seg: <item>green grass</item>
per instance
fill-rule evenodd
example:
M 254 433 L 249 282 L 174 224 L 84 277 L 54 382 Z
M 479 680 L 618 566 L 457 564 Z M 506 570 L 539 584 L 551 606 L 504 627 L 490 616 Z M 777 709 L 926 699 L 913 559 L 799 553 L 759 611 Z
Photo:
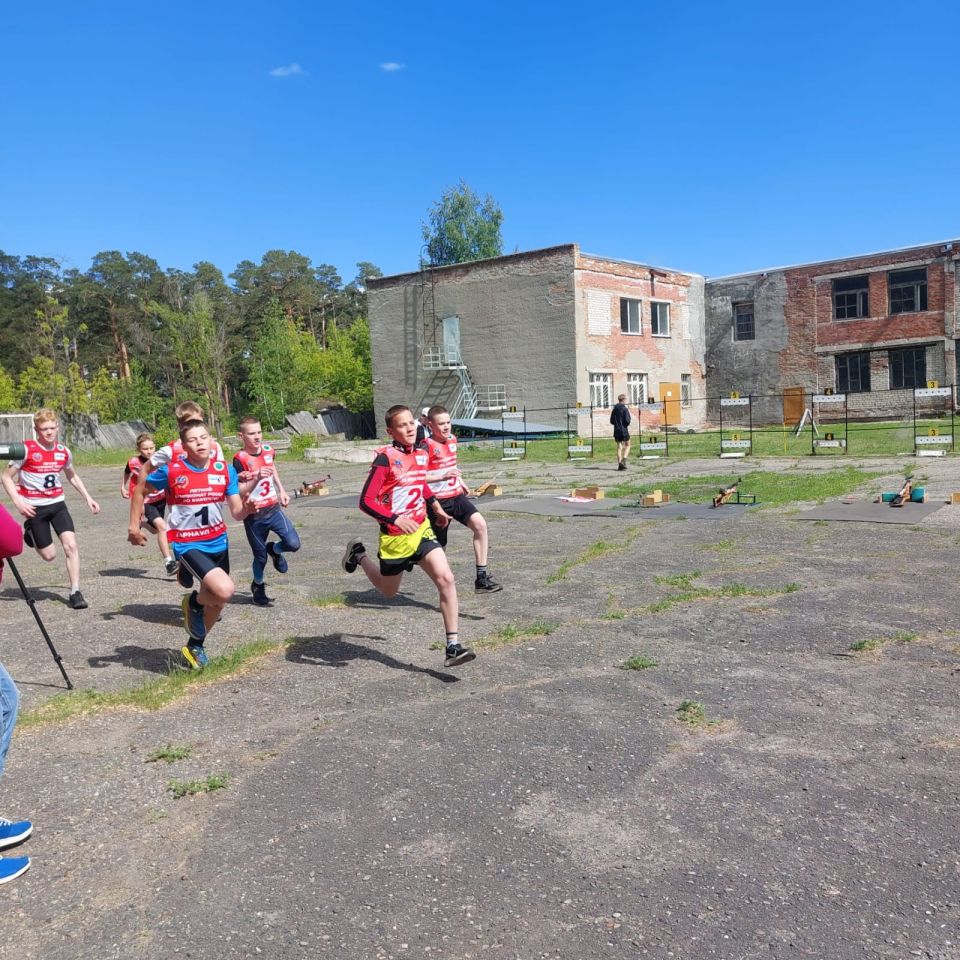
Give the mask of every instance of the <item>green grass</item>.
M 731 551 L 736 548 L 737 542 L 733 539 L 723 539 L 714 543 L 708 543 L 699 545 L 699 550 L 721 553 L 725 553 Z
M 549 636 L 558 628 L 559 624 L 540 618 L 531 621 L 506 625 L 487 637 L 480 638 L 471 645 L 477 649 L 493 649 L 521 642 L 537 637 Z
M 860 640 L 851 645 L 849 649 L 854 652 L 869 652 L 877 650 L 888 644 L 893 643 L 901 644 L 913 642 L 919 637 L 916 633 L 904 631 L 898 631 L 891 636 L 885 637 L 868 638 Z
M 333 594 L 323 595 L 311 598 L 309 602 L 313 605 L 322 608 L 340 608 L 346 606 L 346 596 L 342 593 L 337 593 Z
M 715 727 L 720 724 L 720 720 L 708 717 L 703 703 L 685 698 L 677 709 L 677 721 L 692 729 Z
M 624 550 L 640 532 L 640 527 L 629 532 L 623 541 L 617 542 L 597 541 L 589 546 L 576 556 L 561 563 L 557 570 L 546 578 L 546 584 L 552 584 L 565 579 L 574 567 L 599 559 L 609 554 Z
M 229 782 L 226 774 L 209 775 L 209 776 L 201 780 L 184 781 L 170 780 L 168 784 L 168 789 L 173 795 L 175 799 L 211 792 L 225 788 Z
M 77 718 L 120 709 L 158 710 L 185 697 L 196 690 L 242 672 L 261 657 L 283 647 L 275 641 L 257 640 L 242 645 L 225 654 L 212 658 L 208 666 L 201 671 L 174 669 L 169 673 L 131 689 L 107 692 L 85 689 L 59 694 L 40 706 L 24 712 L 18 720 L 18 727 L 26 729 L 65 722 Z
M 643 655 L 637 654 L 624 661 L 619 665 L 620 669 L 629 670 L 641 670 L 653 668 L 659 666 L 659 661 L 647 657 Z
M 729 584 L 718 587 L 706 587 L 694 585 L 693 580 L 701 575 L 697 570 L 692 573 L 655 577 L 656 582 L 678 588 L 677 592 L 672 593 L 642 609 L 649 613 L 659 613 L 681 604 L 710 599 L 747 597 L 767 597 L 792 593 L 800 590 L 800 585 L 792 582 L 781 587 L 765 588 L 750 587 L 740 583 Z
M 179 746 L 169 745 L 156 751 L 144 760 L 147 764 L 162 761 L 168 763 L 172 763 L 181 760 L 189 759 L 192 753 L 192 747 L 185 745 Z

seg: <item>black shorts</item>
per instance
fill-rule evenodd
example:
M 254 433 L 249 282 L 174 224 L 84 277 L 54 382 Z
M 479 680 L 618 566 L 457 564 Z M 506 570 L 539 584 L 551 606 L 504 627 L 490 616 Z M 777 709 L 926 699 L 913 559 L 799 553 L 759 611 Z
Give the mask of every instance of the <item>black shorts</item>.
M 74 532 L 75 528 L 65 500 L 54 504 L 36 506 L 36 516 L 27 519 L 24 523 L 24 535 L 27 545 L 40 549 L 51 546 L 53 539 L 51 528 L 60 538 L 64 532 Z
M 411 556 L 398 559 L 379 559 L 380 571 L 383 576 L 396 576 L 412 570 L 415 564 L 421 561 L 430 552 L 435 549 L 443 549 L 437 540 L 425 537 Z
M 165 515 L 166 500 L 160 500 L 153 503 L 145 503 L 143 508 L 144 516 L 144 520 L 146 524 L 152 526 L 154 521 L 158 519 L 162 520 Z
M 615 428 L 614 433 L 614 438 L 617 443 L 630 441 L 630 436 L 629 431 Z
M 466 495 L 461 493 L 457 496 L 445 499 L 438 499 L 439 506 L 453 519 L 466 526 L 467 526 L 471 517 L 479 512 L 475 505 Z M 440 527 L 435 524 L 431 513 L 431 525 L 438 542 L 445 548 L 448 540 L 449 526 Z
M 179 554 L 177 558 L 179 562 L 177 578 L 183 588 L 190 589 L 194 584 L 194 579 L 201 582 L 208 573 L 215 569 L 220 569 L 230 574 L 229 549 L 216 553 L 209 553 L 195 549 L 191 549 Z

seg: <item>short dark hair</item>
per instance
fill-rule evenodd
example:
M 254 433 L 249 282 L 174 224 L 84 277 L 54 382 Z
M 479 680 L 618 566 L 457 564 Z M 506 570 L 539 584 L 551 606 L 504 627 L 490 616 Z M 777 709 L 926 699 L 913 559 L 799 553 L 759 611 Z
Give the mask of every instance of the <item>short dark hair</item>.
M 182 423 L 180 426 L 179 434 L 181 442 L 185 442 L 185 434 L 191 430 L 200 427 L 209 430 L 208 426 L 202 419 L 192 419 Z
M 242 428 L 245 424 L 256 423 L 261 423 L 260 418 L 256 416 L 252 415 L 246 415 L 241 418 L 238 424 L 238 428 Z
M 427 412 L 428 419 L 433 420 L 437 416 L 441 414 L 449 414 L 448 409 L 442 405 L 433 405 Z
M 410 407 L 402 404 L 398 404 L 393 406 L 386 411 L 385 418 L 385 423 L 388 428 L 393 426 L 393 419 L 400 413 L 406 411 L 412 415 L 412 411 Z

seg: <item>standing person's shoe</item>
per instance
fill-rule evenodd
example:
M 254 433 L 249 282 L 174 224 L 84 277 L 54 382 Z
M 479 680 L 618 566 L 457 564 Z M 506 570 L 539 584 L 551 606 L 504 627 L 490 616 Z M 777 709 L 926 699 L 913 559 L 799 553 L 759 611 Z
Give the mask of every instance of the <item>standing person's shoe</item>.
M 271 542 L 268 547 L 268 553 L 269 553 L 274 567 L 276 571 L 282 574 L 287 573 L 289 566 L 288 561 L 281 551 L 276 551 L 276 542 Z
M 172 557 L 165 561 L 165 570 L 167 575 L 171 576 L 177 572 L 178 568 L 178 561 Z
M 625 462 L 620 462 L 618 465 L 618 470 L 620 471 L 624 471 L 628 468 Z
M 476 655 L 473 651 L 457 642 L 446 646 L 445 651 L 445 658 L 444 665 L 447 667 L 457 666 L 471 661 L 475 659 Z
M 348 573 L 353 573 L 366 553 L 365 547 L 359 538 L 353 538 L 348 543 L 342 561 L 342 567 Z
M 491 578 L 487 573 L 475 579 L 475 593 L 490 593 L 497 592 L 502 590 L 502 586 Z
M 181 604 L 184 618 L 184 626 L 191 640 L 201 645 L 206 635 L 203 607 L 190 601 L 195 601 L 198 594 L 194 591 L 184 597 Z
M 24 821 L 14 822 L 0 816 L 0 849 L 12 846 L 22 842 L 28 838 L 32 832 L 33 824 L 29 821 Z
M 272 602 L 272 598 L 269 598 L 266 593 L 265 584 L 253 581 L 250 585 L 254 604 L 260 606 L 269 606 Z
M 70 608 L 75 610 L 86 609 L 88 605 L 80 591 L 78 590 L 71 592 L 68 599 L 68 605 Z
M 209 659 L 202 645 L 192 643 L 183 647 L 181 651 L 184 657 L 192 670 L 196 671 L 201 670 L 208 664 Z
M 22 857 L 8 857 L 0 858 L 0 885 L 13 880 L 25 873 L 30 866 L 31 861 L 29 857 L 24 856 Z

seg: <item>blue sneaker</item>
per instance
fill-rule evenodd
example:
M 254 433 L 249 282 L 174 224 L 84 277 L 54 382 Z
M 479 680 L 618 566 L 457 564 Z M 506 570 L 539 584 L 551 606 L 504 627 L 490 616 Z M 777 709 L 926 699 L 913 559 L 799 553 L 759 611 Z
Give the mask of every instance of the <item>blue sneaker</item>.
M 34 825 L 29 821 L 24 821 L 14 822 L 4 818 L 0 818 L 0 849 L 15 845 L 27 839 L 30 835 Z
M 0 884 L 11 881 L 22 875 L 30 866 L 30 857 L 22 856 L 24 857 L 8 857 L 0 858 Z
M 281 551 L 278 551 L 276 542 L 271 542 L 268 548 L 274 568 L 278 572 L 282 574 L 287 573 L 289 566 L 288 561 Z
M 191 668 L 196 671 L 201 670 L 208 664 L 209 659 L 202 645 L 192 644 L 183 647 L 181 651 Z
M 201 645 L 206 635 L 206 629 L 204 619 L 204 612 L 202 607 L 191 602 L 197 595 L 196 591 L 184 597 L 181 604 L 184 617 L 184 625 L 190 639 Z

